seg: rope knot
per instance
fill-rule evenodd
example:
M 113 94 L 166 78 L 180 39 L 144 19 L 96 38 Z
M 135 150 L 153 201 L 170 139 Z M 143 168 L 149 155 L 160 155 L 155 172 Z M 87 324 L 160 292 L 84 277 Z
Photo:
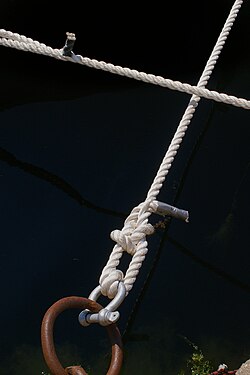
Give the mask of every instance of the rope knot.
M 134 255 L 135 251 L 136 251 L 136 247 L 131 238 L 131 235 L 129 235 L 125 234 L 122 230 L 113 230 L 110 235 L 111 239 L 115 241 L 117 244 L 121 246 L 123 250 L 132 255 Z

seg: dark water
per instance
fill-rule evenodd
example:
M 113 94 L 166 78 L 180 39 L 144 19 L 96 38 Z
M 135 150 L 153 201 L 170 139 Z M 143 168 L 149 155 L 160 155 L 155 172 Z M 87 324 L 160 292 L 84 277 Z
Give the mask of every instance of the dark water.
M 60 298 L 73 295 L 87 297 L 98 284 L 99 277 L 114 246 L 110 238 L 110 231 L 122 228 L 124 220 L 131 209 L 144 200 L 189 100 L 189 95 L 141 83 L 131 84 L 121 77 L 121 85 L 117 84 L 120 78 L 109 78 L 109 73 L 93 75 L 84 68 L 83 76 L 88 82 L 83 88 L 84 79 L 76 83 L 80 70 L 72 77 L 73 68 L 61 68 L 65 79 L 46 77 L 47 62 L 44 74 L 40 64 L 39 73 L 34 67 L 40 57 L 30 57 L 35 64 L 29 73 L 31 62 L 21 76 L 18 69 L 14 75 L 3 76 L 4 87 L 0 115 L 0 199 L 1 225 L 0 277 L 2 302 L 1 319 L 0 375 L 31 375 L 49 373 L 42 355 L 40 340 L 41 321 L 47 309 Z M 235 107 L 202 99 L 159 196 L 159 200 L 190 211 L 190 223 L 186 223 L 173 219 L 166 230 L 158 230 L 149 240 L 149 251 L 133 288 L 119 309 L 121 315 L 118 325 L 124 339 L 125 360 L 122 374 L 176 374 L 186 367 L 186 362 L 193 350 L 187 340 L 198 346 L 216 369 L 220 363 L 225 363 L 233 370 L 250 357 L 249 298 L 250 289 L 249 218 L 250 162 L 249 144 L 250 134 L 249 111 Z M 64 366 L 79 363 L 97 374 L 106 373 L 110 350 L 105 329 L 95 325 L 84 329 L 77 323 L 78 311 L 67 311 L 58 318 L 55 330 L 56 348 Z M 210 88 L 240 97 L 249 98 L 249 59 L 235 41 L 240 32 L 237 28 L 231 40 L 239 58 L 226 64 L 234 52 L 225 51 L 225 57 L 212 79 Z M 206 57 L 193 68 L 183 69 L 175 78 L 195 84 L 201 72 L 195 67 L 204 65 Z M 65 64 L 54 60 L 51 66 L 56 76 L 57 64 Z M 14 71 L 14 63 L 10 62 L 9 73 Z M 170 66 L 176 66 L 173 59 L 167 68 L 172 72 Z M 6 52 L 8 56 L 10 61 L 12 52 Z M 145 70 L 150 73 L 150 63 Z

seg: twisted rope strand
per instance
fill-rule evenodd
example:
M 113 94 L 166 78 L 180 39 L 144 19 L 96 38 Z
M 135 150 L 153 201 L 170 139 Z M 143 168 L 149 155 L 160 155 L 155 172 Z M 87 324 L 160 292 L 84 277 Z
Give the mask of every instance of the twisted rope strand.
M 128 293 L 132 288 L 146 255 L 148 250 L 147 246 L 146 235 L 152 233 L 153 227 L 148 223 L 148 219 L 152 212 L 152 205 L 158 195 L 173 162 L 184 136 L 189 125 L 200 100 L 199 96 L 193 94 L 186 109 L 159 169 L 157 174 L 148 192 L 145 202 L 134 208 L 126 220 L 122 231 L 112 231 L 111 238 L 119 244 L 114 246 L 113 250 L 106 265 L 103 269 L 99 282 L 102 287 L 102 293 L 112 299 L 116 293 L 117 284 L 114 284 L 112 276 L 115 272 L 123 251 L 127 251 L 126 247 L 122 245 L 121 237 L 125 236 L 128 243 L 127 237 L 130 233 L 130 239 L 134 246 L 132 255 L 132 259 L 126 272 L 124 279 L 125 286 Z M 234 22 L 244 0 L 236 0 L 233 6 L 222 30 L 209 58 L 197 85 L 199 87 L 205 87 L 210 77 Z M 119 238 L 115 235 L 119 232 Z
M 99 69 L 130 78 L 191 94 L 192 96 L 177 129 L 144 202 L 135 207 L 125 221 L 122 230 L 115 230 L 111 233 L 111 237 L 116 243 L 106 265 L 103 270 L 99 280 L 102 294 L 112 298 L 116 295 L 119 281 L 123 280 L 127 293 L 131 290 L 148 251 L 146 237 L 154 231 L 153 226 L 148 223 L 148 219 L 152 212 L 155 200 L 160 191 L 184 137 L 201 97 L 247 109 L 250 109 L 250 101 L 221 93 L 215 91 L 211 91 L 205 88 L 231 29 L 244 0 L 236 0 L 225 23 L 221 33 L 211 54 L 199 81 L 196 87 L 194 86 L 176 81 L 138 71 L 91 59 L 72 53 L 71 57 L 63 55 L 62 49 L 54 49 L 30 38 L 2 29 L 0 29 L 0 45 L 17 49 L 45 55 L 62 60 L 81 64 L 92 68 Z M 125 275 L 121 271 L 117 269 L 124 250 L 133 256 Z
M 102 61 L 95 60 L 72 53 L 72 57 L 64 56 L 62 53 L 62 49 L 55 49 L 25 36 L 2 29 L 0 29 L 0 45 L 17 49 L 24 51 L 45 55 L 61 60 L 77 63 L 93 68 L 98 69 L 148 83 L 190 94 L 191 94 L 208 99 L 246 109 L 250 109 L 250 101 L 243 98 L 238 98 L 232 95 L 228 95 L 224 93 L 219 93 L 215 91 L 211 91 L 200 86 L 193 86 L 187 83 L 183 83 L 178 81 L 174 81 L 170 79 L 166 79 L 160 76 L 156 76 L 152 74 L 148 74 L 144 72 L 140 72 L 134 69 L 125 68 Z M 226 39 L 234 21 L 230 21 L 227 25 L 227 29 L 224 34 L 220 42 L 222 46 L 216 46 L 219 48 L 224 45 Z M 231 16 L 235 18 L 239 10 L 235 7 Z

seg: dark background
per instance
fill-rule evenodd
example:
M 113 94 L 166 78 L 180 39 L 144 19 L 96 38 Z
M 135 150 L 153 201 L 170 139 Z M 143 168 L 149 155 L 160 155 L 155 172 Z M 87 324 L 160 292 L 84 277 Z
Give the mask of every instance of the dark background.
M 232 0 L 225 0 L 205 2 L 200 1 L 184 2 L 168 2 L 164 3 L 156 2 L 148 6 L 131 2 L 115 4 L 111 2 L 101 2 L 97 5 L 93 2 L 75 2 L 67 4 L 62 4 L 56 1 L 30 2 L 7 1 L 3 0 L 1 4 L 1 28 L 24 35 L 54 48 L 63 48 L 66 32 L 75 33 L 77 40 L 75 44 L 74 52 L 83 56 L 146 72 L 181 81 L 191 74 L 195 84 L 203 69 L 233 4 Z M 81 96 L 85 92 L 130 86 L 137 87 L 138 82 L 88 68 L 65 63 L 58 64 L 56 60 L 42 56 L 24 52 L 17 53 L 9 48 L 0 52 L 6 56 L 1 62 L 2 66 L 11 69 L 11 74 L 1 75 L 8 80 L 2 105 L 7 105 L 11 98 L 12 104 L 15 97 L 20 101 L 60 97 L 65 98 Z M 234 65 L 249 57 L 248 39 L 249 5 L 246 0 L 243 7 L 230 35 L 217 66 L 215 76 L 221 70 L 229 69 L 234 75 Z M 33 81 L 32 91 L 26 83 Z M 18 65 L 16 60 L 18 55 Z
M 145 199 L 146 195 L 189 100 L 188 95 L 83 66 L 1 46 L 0 156 L 1 264 L 1 360 L 0 375 L 39 374 L 47 370 L 42 358 L 40 343 L 40 323 L 47 308 L 58 299 L 70 295 L 87 296 L 98 283 L 99 276 L 114 245 L 108 236 L 112 230 L 122 228 L 124 219 L 131 209 Z M 190 214 L 189 224 L 172 219 L 167 231 L 159 230 L 149 241 L 149 252 L 134 287 L 120 308 L 119 328 L 124 336 L 125 355 L 123 374 L 175 374 L 186 366 L 185 361 L 193 350 L 182 337 L 198 345 L 215 366 L 226 362 L 232 370 L 250 357 L 249 328 L 249 185 L 249 111 L 202 99 L 158 199 L 188 210 Z M 79 55 L 196 85 L 232 6 L 232 1 L 186 2 L 138 4 L 130 3 L 87 3 L 31 2 L 3 1 L 1 5 L 1 28 L 24 35 L 54 48 L 63 48 L 67 30 L 76 34 L 74 52 Z M 247 0 L 240 11 L 207 88 L 249 99 L 249 22 L 250 8 Z M 109 349 L 104 330 L 94 326 L 84 329 L 79 326 L 76 312 L 67 312 L 58 321 L 56 332 L 58 349 L 65 366 L 78 361 L 104 374 Z

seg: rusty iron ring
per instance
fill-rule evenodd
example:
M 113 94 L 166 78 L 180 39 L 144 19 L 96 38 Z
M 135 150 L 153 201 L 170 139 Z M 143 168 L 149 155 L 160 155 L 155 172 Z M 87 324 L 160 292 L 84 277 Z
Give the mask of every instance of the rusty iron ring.
M 88 375 L 81 366 L 71 366 L 64 369 L 61 364 L 57 356 L 54 343 L 53 330 L 55 321 L 59 314 L 68 309 L 76 308 L 83 309 L 87 309 L 95 313 L 100 311 L 103 307 L 98 303 L 86 298 L 74 296 L 70 296 L 61 299 L 56 302 L 48 309 L 43 318 L 41 328 L 41 342 L 44 359 L 52 375 Z M 110 365 L 106 375 L 119 375 L 121 369 L 123 358 L 122 339 L 118 328 L 114 323 L 106 327 L 107 331 L 112 347 L 112 355 Z

